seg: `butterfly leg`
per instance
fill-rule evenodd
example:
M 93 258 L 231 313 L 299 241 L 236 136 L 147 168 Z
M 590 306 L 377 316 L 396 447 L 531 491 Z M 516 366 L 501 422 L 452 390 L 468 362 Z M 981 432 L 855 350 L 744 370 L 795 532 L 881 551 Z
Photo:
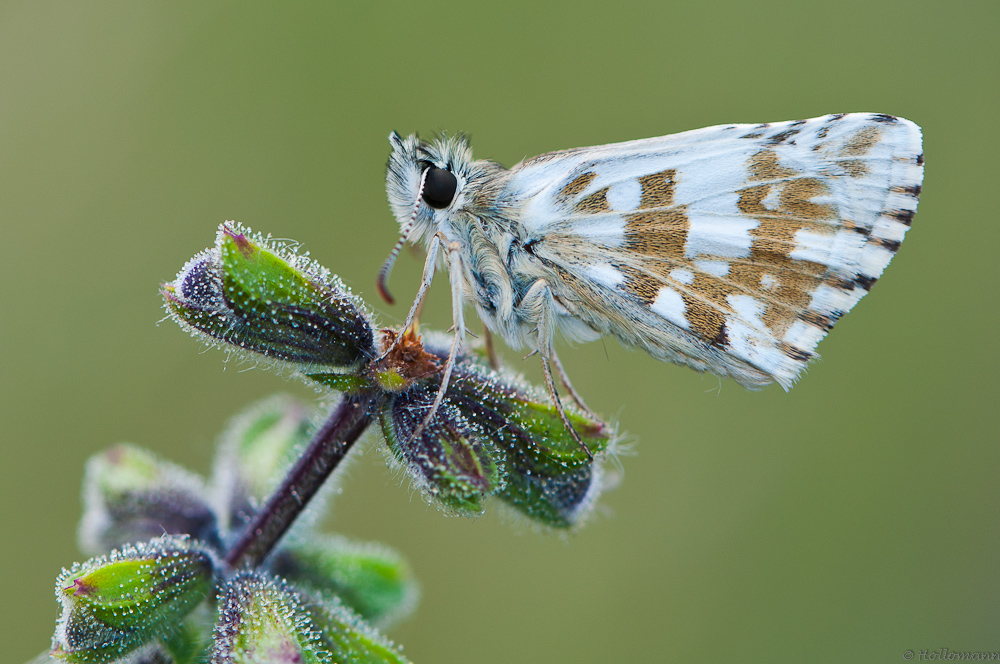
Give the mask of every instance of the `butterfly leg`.
M 437 255 L 443 240 L 436 235 L 432 240 L 428 248 L 420 285 L 416 295 L 399 334 L 388 347 L 382 353 L 376 361 L 383 359 L 395 348 L 403 337 L 403 333 L 412 325 L 422 305 L 426 293 L 432 282 L 436 266 Z
M 585 403 L 580 395 L 573 387 L 566 372 L 561 363 L 553 347 L 551 351 L 551 361 L 556 373 L 558 374 L 560 381 L 576 405 L 586 414 L 594 420 L 600 421 L 600 419 Z
M 489 328 L 484 327 L 483 329 L 485 350 L 486 350 L 488 361 L 490 366 L 494 371 L 498 371 L 500 367 L 499 359 L 497 355 L 492 333 L 490 332 Z
M 439 242 L 444 245 L 448 253 L 449 267 L 449 272 L 452 294 L 453 320 L 454 336 L 447 360 L 442 372 L 441 383 L 430 409 L 422 422 L 413 432 L 412 439 L 417 439 L 432 420 L 442 404 L 459 354 L 464 342 L 465 331 L 463 306 L 464 302 L 462 286 L 462 260 L 461 247 L 456 243 L 447 243 L 441 238 Z
M 552 317 L 555 303 L 547 282 L 542 278 L 532 284 L 519 306 L 525 310 L 526 318 L 537 321 L 538 345 L 536 349 L 540 356 L 547 390 L 567 430 L 585 453 L 589 459 L 593 459 L 592 453 L 582 440 L 570 421 L 558 393 L 552 372 L 552 359 L 555 355 L 553 345 L 555 323 Z M 563 378 L 565 374 L 556 358 L 555 362 Z M 575 392 L 570 393 L 576 401 Z

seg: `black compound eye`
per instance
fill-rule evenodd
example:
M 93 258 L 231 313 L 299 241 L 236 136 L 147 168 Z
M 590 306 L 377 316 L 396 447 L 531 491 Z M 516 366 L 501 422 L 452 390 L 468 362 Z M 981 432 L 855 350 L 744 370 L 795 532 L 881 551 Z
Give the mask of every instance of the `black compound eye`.
M 457 189 L 457 178 L 450 171 L 433 166 L 429 166 L 426 172 L 422 197 L 429 206 L 436 209 L 442 209 L 448 207 L 453 200 Z

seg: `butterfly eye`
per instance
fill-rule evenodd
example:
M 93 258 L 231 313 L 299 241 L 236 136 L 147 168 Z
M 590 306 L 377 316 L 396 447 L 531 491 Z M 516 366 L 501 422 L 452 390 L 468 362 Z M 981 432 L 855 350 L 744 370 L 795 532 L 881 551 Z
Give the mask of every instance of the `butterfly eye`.
M 457 179 L 450 171 L 431 166 L 426 171 L 422 197 L 429 206 L 435 209 L 442 209 L 450 205 L 454 198 L 457 188 Z

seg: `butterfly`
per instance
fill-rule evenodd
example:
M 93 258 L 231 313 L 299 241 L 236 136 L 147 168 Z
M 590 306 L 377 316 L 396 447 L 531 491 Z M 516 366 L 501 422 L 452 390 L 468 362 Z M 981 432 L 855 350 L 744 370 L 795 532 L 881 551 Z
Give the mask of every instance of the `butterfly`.
M 507 169 L 492 161 L 474 160 L 465 136 L 441 137 L 429 142 L 392 133 L 386 187 L 390 205 L 402 234 L 378 277 L 379 292 L 391 303 L 386 280 L 403 243 L 425 243 L 427 254 L 421 283 L 405 324 L 413 323 L 443 251 L 452 289 L 454 328 L 452 358 L 465 338 L 463 303 L 471 302 L 487 328 L 515 348 L 526 346 L 540 356 L 548 391 L 570 429 L 553 377 L 553 367 L 577 405 L 587 410 L 562 369 L 553 345 L 557 334 L 581 342 L 609 334 L 660 359 L 730 378 L 751 389 L 775 382 L 787 390 L 795 383 L 829 329 L 869 291 L 895 254 L 915 214 L 923 176 L 921 129 L 908 120 L 884 114 L 854 113 L 780 123 L 722 125 L 660 137 L 542 154 Z M 428 420 L 439 405 L 454 361 L 445 366 L 442 390 Z

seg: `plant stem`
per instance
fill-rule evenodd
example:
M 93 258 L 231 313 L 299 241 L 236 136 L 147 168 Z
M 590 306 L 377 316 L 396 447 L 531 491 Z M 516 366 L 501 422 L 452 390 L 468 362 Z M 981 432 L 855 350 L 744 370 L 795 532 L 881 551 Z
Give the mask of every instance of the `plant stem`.
M 241 537 L 227 552 L 224 560 L 230 568 L 259 566 L 337 466 L 373 419 L 371 406 L 375 396 L 375 392 L 364 392 L 358 395 L 346 395 L 317 432 L 295 465 L 289 472 L 280 486 L 256 515 Z

